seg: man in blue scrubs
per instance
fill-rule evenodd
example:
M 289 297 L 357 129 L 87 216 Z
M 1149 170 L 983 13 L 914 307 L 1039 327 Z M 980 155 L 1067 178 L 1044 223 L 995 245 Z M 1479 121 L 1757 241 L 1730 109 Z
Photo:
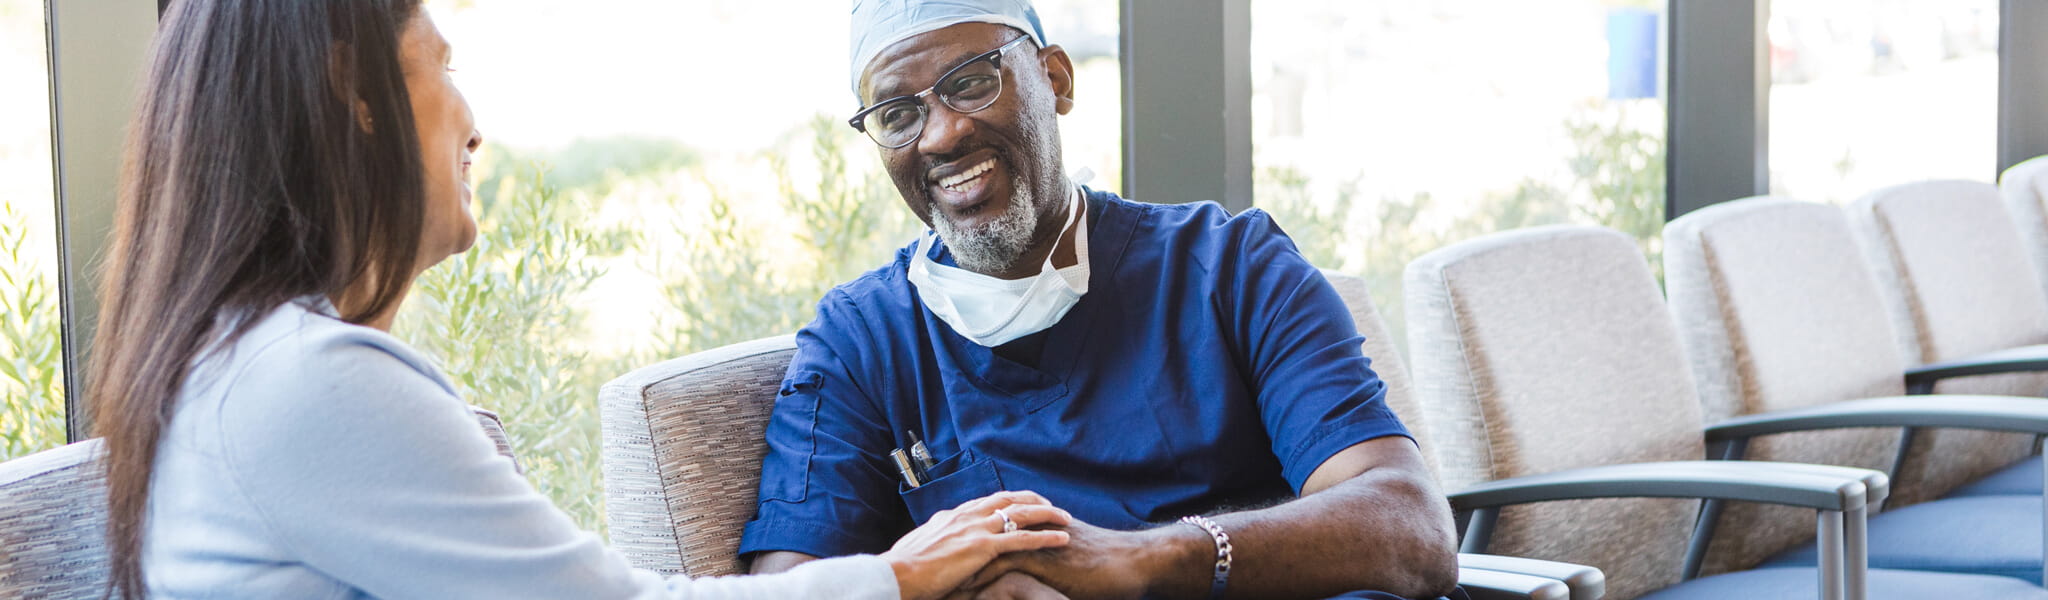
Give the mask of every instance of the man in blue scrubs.
M 1451 515 L 1406 431 L 1390 411 L 1343 300 L 1265 213 L 1232 215 L 1214 204 L 1145 204 L 1077 186 L 1064 175 L 1056 119 L 1076 98 L 1072 65 L 1061 48 L 1047 45 L 1027 0 L 855 0 L 853 85 L 864 106 L 851 123 L 873 138 L 908 208 L 933 228 L 889 264 L 830 291 L 802 332 L 770 424 L 758 513 L 740 542 L 758 572 L 776 572 L 816 557 L 877 552 L 939 510 L 1000 490 L 1034 490 L 1078 517 L 1068 548 L 1005 556 L 961 593 L 1005 597 L 1172 598 L 1431 598 L 1457 592 Z

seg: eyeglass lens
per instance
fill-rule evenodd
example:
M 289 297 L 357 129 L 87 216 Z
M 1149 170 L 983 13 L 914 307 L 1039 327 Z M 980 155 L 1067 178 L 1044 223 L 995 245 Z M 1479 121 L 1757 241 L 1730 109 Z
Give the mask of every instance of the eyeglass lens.
M 992 56 L 963 65 L 933 88 L 940 101 L 955 112 L 971 113 L 986 109 L 1001 95 L 1002 83 L 1000 71 Z M 929 110 L 919 98 L 911 97 L 890 102 L 868 113 L 865 118 L 865 129 L 877 143 L 892 148 L 906 145 L 922 133 Z

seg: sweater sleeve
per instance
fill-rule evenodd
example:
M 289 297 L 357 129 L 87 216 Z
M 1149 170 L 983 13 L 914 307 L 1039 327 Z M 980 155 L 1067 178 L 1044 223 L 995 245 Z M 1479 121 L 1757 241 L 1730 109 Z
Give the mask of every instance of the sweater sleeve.
M 240 495 L 253 508 L 266 536 L 307 565 L 375 597 L 603 598 L 636 599 L 866 598 L 894 600 L 900 596 L 892 569 L 876 556 L 858 556 L 815 562 L 779 575 L 691 580 L 633 568 L 592 533 L 584 532 L 517 473 L 480 430 L 464 405 L 423 368 L 401 359 L 389 338 L 352 332 L 302 345 L 303 351 L 261 355 L 231 386 L 219 418 L 228 481 L 220 493 Z

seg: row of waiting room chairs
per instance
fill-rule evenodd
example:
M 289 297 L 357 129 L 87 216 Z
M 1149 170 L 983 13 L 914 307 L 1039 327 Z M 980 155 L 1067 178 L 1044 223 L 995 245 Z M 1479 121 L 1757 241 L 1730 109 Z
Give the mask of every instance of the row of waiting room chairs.
M 1603 569 L 1613 598 L 1862 598 L 2043 598 L 2043 463 L 2030 452 L 2047 421 L 2048 289 L 2028 247 L 2048 249 L 2048 221 L 2039 220 L 2048 164 L 2037 160 L 2009 171 L 2004 188 L 1960 180 L 1887 187 L 1845 208 L 1774 198 L 1752 198 L 1717 205 L 1672 221 L 1663 237 L 1665 296 L 1632 239 L 1593 227 L 1552 227 L 1496 234 L 1433 252 L 1408 266 L 1405 283 L 1415 393 L 1410 407 L 1465 523 L 1465 549 L 1588 564 Z M 1860 511 L 1854 495 L 1765 498 L 1760 490 L 1694 489 L 1709 500 L 1605 499 L 1494 508 L 1503 501 L 1655 495 L 1643 490 L 1672 482 L 1617 481 L 1652 463 L 1673 479 L 1703 457 L 1851 466 L 1864 471 Z M 1757 483 L 1789 466 L 1734 463 L 1757 471 Z M 1799 487 L 1795 482 L 1769 482 L 1779 494 Z M 1535 486 L 1553 493 L 1495 494 Z
M 2048 159 L 2008 170 L 2003 189 L 1973 182 L 1927 182 L 1880 190 L 1846 209 L 1768 197 L 1730 202 L 1673 221 L 1663 239 L 1669 302 L 1632 239 L 1595 227 L 1550 227 L 1496 234 L 1432 252 L 1409 266 L 1405 287 L 1411 353 L 1398 354 L 1362 280 L 1329 274 L 1350 306 L 1395 411 L 1409 424 L 1461 517 L 1463 581 L 1481 596 L 1547 598 L 2048 598 L 2043 588 L 2043 463 L 2033 453 L 2036 435 L 2048 433 L 2048 350 L 2030 346 L 2048 341 Z M 782 335 L 636 369 L 601 389 L 607 512 L 613 545 L 639 567 L 700 577 L 739 573 L 738 531 L 752 515 L 767 416 L 795 342 Z M 99 491 L 90 440 L 0 466 L 0 597 L 96 597 Z M 480 424 L 511 454 L 496 417 L 480 410 Z

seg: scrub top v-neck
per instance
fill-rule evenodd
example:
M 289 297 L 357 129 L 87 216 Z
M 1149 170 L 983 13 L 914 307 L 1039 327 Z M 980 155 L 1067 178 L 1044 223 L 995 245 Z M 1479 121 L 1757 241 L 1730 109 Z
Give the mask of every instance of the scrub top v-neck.
M 832 290 L 818 305 L 818 318 L 802 330 L 768 429 L 758 512 L 741 539 L 741 553 L 781 550 L 824 556 L 879 552 L 937 511 L 1001 490 L 1034 490 L 1089 524 L 1128 530 L 1222 508 L 1260 505 L 1295 495 L 1312 470 L 1338 451 L 1362 441 L 1408 434 L 1383 402 L 1384 386 L 1372 371 L 1349 311 L 1331 286 L 1262 211 L 1232 216 L 1213 203 L 1158 205 L 1131 202 L 1102 191 L 1086 191 L 1090 275 L 1088 291 L 1056 325 L 995 350 L 967 340 L 925 308 L 906 274 L 915 243 L 899 252 L 894 262 Z M 889 452 L 912 447 L 913 439 L 923 440 L 936 462 L 916 488 L 901 477 Z M 953 260 L 942 242 L 931 251 L 942 265 Z

